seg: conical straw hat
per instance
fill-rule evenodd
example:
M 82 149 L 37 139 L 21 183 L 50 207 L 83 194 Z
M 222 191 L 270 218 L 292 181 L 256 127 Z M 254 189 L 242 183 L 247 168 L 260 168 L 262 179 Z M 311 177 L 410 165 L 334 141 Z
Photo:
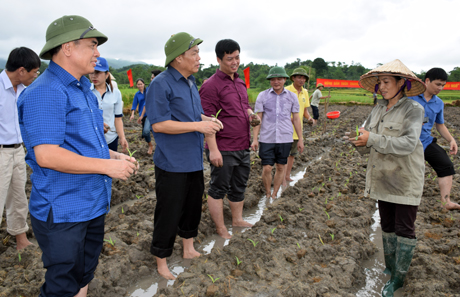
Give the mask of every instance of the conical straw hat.
M 406 78 L 411 82 L 411 87 L 408 91 L 406 86 L 405 91 L 406 96 L 415 96 L 420 94 L 424 92 L 426 88 L 425 84 L 411 71 L 399 60 L 397 59 L 393 61 L 385 64 L 376 68 L 361 76 L 359 83 L 362 88 L 374 93 L 378 78 L 379 75 L 383 75 L 398 76 Z M 378 94 L 381 94 L 380 91 L 377 91 Z

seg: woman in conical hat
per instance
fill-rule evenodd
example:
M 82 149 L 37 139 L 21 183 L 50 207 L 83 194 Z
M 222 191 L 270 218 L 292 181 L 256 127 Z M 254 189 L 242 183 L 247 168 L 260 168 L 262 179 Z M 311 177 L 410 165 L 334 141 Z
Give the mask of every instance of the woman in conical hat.
M 391 275 L 382 292 L 382 296 L 393 296 L 394 291 L 403 286 L 405 276 L 410 265 L 416 244 L 415 229 L 415 222 L 417 209 L 421 199 L 423 188 L 425 166 L 423 146 L 419 139 L 423 122 L 424 110 L 421 105 L 407 97 L 417 95 L 425 91 L 425 84 L 419 79 L 398 59 L 379 67 L 361 76 L 360 81 L 361 87 L 371 92 L 382 95 L 383 99 L 377 100 L 377 104 L 372 111 L 360 132 L 359 136 L 351 140 L 359 149 L 360 153 L 370 153 L 367 169 L 365 196 L 377 200 L 381 219 L 382 234 L 386 268 L 384 272 Z

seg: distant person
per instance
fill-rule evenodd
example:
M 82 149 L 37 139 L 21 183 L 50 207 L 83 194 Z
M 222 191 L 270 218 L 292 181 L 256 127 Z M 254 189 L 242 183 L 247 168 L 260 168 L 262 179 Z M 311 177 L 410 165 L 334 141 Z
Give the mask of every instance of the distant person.
M 319 107 L 320 99 L 326 99 L 331 97 L 330 95 L 328 96 L 322 96 L 322 94 L 321 92 L 324 87 L 325 86 L 321 83 L 320 82 L 317 86 L 317 88 L 314 92 L 310 97 L 309 99 L 311 100 L 311 107 L 313 115 L 313 124 L 317 124 L 317 122 L 319 118 Z
M 90 89 L 90 81 L 84 76 L 93 72 L 99 54 L 97 46 L 107 41 L 107 37 L 96 29 L 87 19 L 76 15 L 69 15 L 55 20 L 48 27 L 46 35 L 46 43 L 40 54 L 40 59 L 51 60 L 48 67 L 40 77 L 24 91 L 18 101 L 19 122 L 27 152 L 26 160 L 32 171 L 32 190 L 30 196 L 30 215 L 34 233 L 42 252 L 43 265 L 46 270 L 45 279 L 40 291 L 40 296 L 72 296 L 87 297 L 88 285 L 93 278 L 103 243 L 105 217 L 110 207 L 112 178 L 127 180 L 137 169 L 135 165 L 136 160 L 126 155 L 109 150 L 103 132 L 103 116 L 99 109 L 97 98 Z
M 216 71 L 200 89 L 201 103 L 205 114 L 209 116 L 216 115 L 226 128 L 217 133 L 206 136 L 206 154 L 211 167 L 211 177 L 207 200 L 210 213 L 216 227 L 217 233 L 224 238 L 232 238 L 224 224 L 223 207 L 223 200 L 227 195 L 232 214 L 232 225 L 240 227 L 251 227 L 251 224 L 243 220 L 242 214 L 244 203 L 244 193 L 246 189 L 250 171 L 250 148 L 251 142 L 250 123 L 253 118 L 258 118 L 249 105 L 246 86 L 237 73 L 240 62 L 240 46 L 236 41 L 229 39 L 219 40 L 216 45 L 215 50 L 219 67 Z
M 159 75 L 162 71 L 157 69 L 153 70 L 151 72 L 151 80 L 152 82 L 154 78 Z
M 136 79 L 136 85 L 139 91 L 135 94 L 132 105 L 131 112 L 132 110 L 130 120 L 133 120 L 135 111 L 139 106 L 138 111 L 139 117 L 137 121 L 142 127 L 142 136 L 148 144 L 149 148 L 147 153 L 152 155 L 153 151 L 153 145 L 151 141 L 150 128 L 150 123 L 147 116 L 145 116 L 144 110 L 145 102 L 145 98 L 146 88 L 144 80 L 141 78 Z
M 29 229 L 27 222 L 28 208 L 28 203 L 25 191 L 25 186 L 27 179 L 25 156 L 24 148 L 22 145 L 23 140 L 19 126 L 17 102 L 19 96 L 24 89 L 33 82 L 37 75 L 41 62 L 37 54 L 29 48 L 23 47 L 19 47 L 11 51 L 8 57 L 5 68 L 0 74 L 0 162 L 1 166 L 0 171 L 0 223 L 2 219 L 4 207 L 6 206 L 6 210 L 7 232 L 16 238 L 16 246 L 17 250 L 21 250 L 31 244 L 27 238 L 26 233 Z
M 438 182 L 441 194 L 441 206 L 449 210 L 460 209 L 460 205 L 456 203 L 451 202 L 450 198 L 453 176 L 455 172 L 454 166 L 452 162 L 444 149 L 437 144 L 437 138 L 431 136 L 431 130 L 436 123 L 436 129 L 442 137 L 449 142 L 450 150 L 450 155 L 456 155 L 458 150 L 457 143 L 444 124 L 444 103 L 437 95 L 442 91 L 447 82 L 447 74 L 442 68 L 431 68 L 425 75 L 425 79 L 426 89 L 424 93 L 410 98 L 421 104 L 424 108 L 425 112 L 425 118 L 420 137 L 424 150 L 424 158 L 436 172 L 438 178 Z
M 297 96 L 299 104 L 299 115 L 301 126 L 301 130 L 303 130 L 303 118 L 307 119 L 309 123 L 313 124 L 313 120 L 309 113 L 307 108 L 310 106 L 308 92 L 303 86 L 308 81 L 309 77 L 305 69 L 303 68 L 296 68 L 291 75 L 290 79 L 293 83 L 285 88 L 293 93 Z M 293 141 L 287 163 L 285 178 L 285 182 L 284 183 L 293 181 L 290 176 L 294 161 L 295 156 L 298 155 L 297 145 L 299 138 L 294 128 L 293 137 Z
M 285 173 L 287 161 L 293 140 L 293 123 L 299 139 L 297 146 L 298 151 L 302 154 L 304 147 L 299 112 L 300 106 L 296 95 L 283 87 L 288 77 L 283 67 L 276 66 L 271 68 L 267 77 L 270 81 L 271 89 L 260 92 L 255 103 L 255 107 L 262 124 L 253 128 L 253 141 L 251 148 L 255 151 L 259 150 L 259 155 L 263 167 L 262 178 L 267 197 L 276 198 L 279 189 L 285 178 Z M 274 164 L 276 164 L 276 169 L 273 182 L 274 186 L 273 194 L 271 193 L 272 171 Z M 257 138 L 260 130 L 260 139 Z
M 99 107 L 103 112 L 104 123 L 109 126 L 108 132 L 104 134 L 106 140 L 108 144 L 109 149 L 116 152 L 118 148 L 118 144 L 119 140 L 124 153 L 127 153 L 129 146 L 125 137 L 123 123 L 122 119 L 123 115 L 123 105 L 121 93 L 118 89 L 114 89 L 109 71 L 109 66 L 105 58 L 98 57 L 96 62 L 95 71 L 89 75 L 92 82 L 91 89 L 98 99 Z
M 372 110 L 363 127 L 359 130 L 360 134 L 357 140 L 353 137 L 350 141 L 357 146 L 360 153 L 369 153 L 366 176 L 365 196 L 377 200 L 382 230 L 382 237 L 386 270 L 383 272 L 392 276 L 385 285 L 382 291 L 382 296 L 394 296 L 394 292 L 402 287 L 413 256 L 416 244 L 415 222 L 423 191 L 425 164 L 423 153 L 423 146 L 419 139 L 424 115 L 423 107 L 406 96 L 417 96 L 425 91 L 425 84 L 419 79 L 398 59 L 370 71 L 360 77 L 360 85 L 365 89 L 371 92 L 377 92 L 383 97 Z
M 197 237 L 199 224 L 201 219 L 202 199 L 204 190 L 203 159 L 204 134 L 214 134 L 222 128 L 221 122 L 215 118 L 204 116 L 200 98 L 193 74 L 198 72 L 200 65 L 199 44 L 203 41 L 184 32 L 180 32 L 170 37 L 164 48 L 166 56 L 165 70 L 153 80 L 147 92 L 146 111 L 153 128 L 156 145 L 154 156 L 157 204 L 155 208 L 153 237 L 150 251 L 156 257 L 157 269 L 160 275 L 167 279 L 175 279 L 174 275 L 169 271 L 166 260 L 173 252 L 176 234 L 183 238 L 183 258 L 190 259 L 200 256 L 193 246 L 193 237 Z

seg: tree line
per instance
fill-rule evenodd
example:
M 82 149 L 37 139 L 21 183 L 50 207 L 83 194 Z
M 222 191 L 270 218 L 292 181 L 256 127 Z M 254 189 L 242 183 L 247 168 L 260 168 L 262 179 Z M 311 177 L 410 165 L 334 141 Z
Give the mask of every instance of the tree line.
M 310 79 L 309 83 L 310 87 L 314 86 L 317 78 L 341 79 L 346 80 L 359 80 L 359 77 L 372 69 L 366 68 L 359 63 L 354 63 L 348 64 L 344 62 L 327 62 L 322 58 L 319 57 L 313 60 L 301 61 L 299 58 L 291 63 L 287 63 L 283 66 L 289 76 L 295 68 L 302 67 L 310 74 Z M 157 69 L 164 71 L 166 68 L 161 66 L 144 64 L 135 64 L 116 69 L 110 67 L 110 71 L 121 88 L 127 87 L 123 85 L 129 85 L 129 81 L 127 75 L 127 71 L 131 68 L 134 82 L 138 78 L 142 78 L 146 84 L 150 84 L 151 71 Z M 255 64 L 251 62 L 247 64 L 241 64 L 237 74 L 244 80 L 244 75 L 243 70 L 248 67 L 250 68 L 250 80 L 251 88 L 266 89 L 270 87 L 269 81 L 265 80 L 269 70 L 272 66 L 282 66 L 280 65 Z M 213 75 L 218 67 L 218 65 L 212 65 L 205 67 L 202 63 L 199 71 L 194 75 L 197 81 L 197 85 L 201 85 L 204 79 Z M 452 71 L 448 72 L 449 76 L 447 81 L 460 81 L 460 67 L 455 67 Z M 40 69 L 41 74 L 47 68 L 48 64 L 42 61 Z M 423 79 L 425 72 L 415 73 L 419 78 Z

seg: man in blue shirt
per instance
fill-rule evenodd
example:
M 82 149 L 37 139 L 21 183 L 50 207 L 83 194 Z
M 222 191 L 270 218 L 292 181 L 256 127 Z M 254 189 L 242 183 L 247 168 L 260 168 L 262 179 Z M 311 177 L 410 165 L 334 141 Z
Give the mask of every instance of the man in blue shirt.
M 457 154 L 458 147 L 456 142 L 444 124 L 443 112 L 444 104 L 441 99 L 437 96 L 446 84 L 448 75 L 442 68 L 431 68 L 425 75 L 426 92 L 417 96 L 410 98 L 421 104 L 425 110 L 425 118 L 420 137 L 424 150 L 425 159 L 432 167 L 436 171 L 441 194 L 441 202 L 443 207 L 449 210 L 460 209 L 460 205 L 450 201 L 450 195 L 452 184 L 452 177 L 455 173 L 454 166 L 445 150 L 436 144 L 437 139 L 431 136 L 431 131 L 434 124 L 436 124 L 436 128 L 440 135 L 450 143 L 450 154 L 453 155 Z
M 46 43 L 40 54 L 40 58 L 51 60 L 47 69 L 34 83 L 24 91 L 18 101 L 19 122 L 27 152 L 26 161 L 33 170 L 31 177 L 33 183 L 29 206 L 34 233 L 43 253 L 42 257 L 46 273 L 40 296 L 52 297 L 63 296 L 86 296 L 89 282 L 93 279 L 103 242 L 104 230 L 104 218 L 110 206 L 111 188 L 112 177 L 125 180 L 136 171 L 135 159 L 125 155 L 109 150 L 103 132 L 103 118 L 96 96 L 92 93 L 89 80 L 84 76 L 93 72 L 99 53 L 97 47 L 106 41 L 107 37 L 95 29 L 89 21 L 82 17 L 72 15 L 62 17 L 51 23 L 47 30 Z
M 158 274 L 168 279 L 176 279 L 167 267 L 166 258 L 172 254 L 176 233 L 183 238 L 183 257 L 190 259 L 201 255 L 193 248 L 193 237 L 196 237 L 201 217 L 202 199 L 204 190 L 203 167 L 203 134 L 214 134 L 222 128 L 221 122 L 215 118 L 204 116 L 195 79 L 192 74 L 197 72 L 200 66 L 199 45 L 202 41 L 183 31 L 174 35 L 166 42 L 165 49 L 167 69 L 157 76 L 152 82 L 146 94 L 146 111 L 154 133 L 154 137 L 157 144 L 154 155 L 157 202 L 154 217 L 154 229 L 150 253 L 156 256 Z
M 4 205 L 6 208 L 7 232 L 16 238 L 16 248 L 20 250 L 31 244 L 27 238 L 26 233 L 29 227 L 26 221 L 28 212 L 28 203 L 25 191 L 25 186 L 27 178 L 24 148 L 22 145 L 22 138 L 19 126 L 17 104 L 17 99 L 26 86 L 30 85 L 36 77 L 41 63 L 37 54 L 29 48 L 23 47 L 12 50 L 7 61 L 5 69 L 0 74 L 0 184 L 0 221 L 3 214 Z

